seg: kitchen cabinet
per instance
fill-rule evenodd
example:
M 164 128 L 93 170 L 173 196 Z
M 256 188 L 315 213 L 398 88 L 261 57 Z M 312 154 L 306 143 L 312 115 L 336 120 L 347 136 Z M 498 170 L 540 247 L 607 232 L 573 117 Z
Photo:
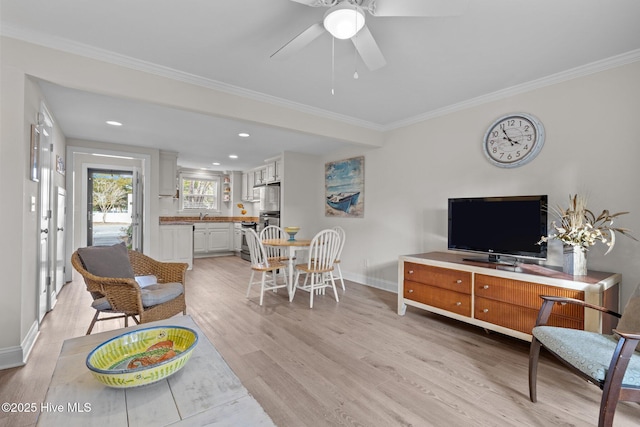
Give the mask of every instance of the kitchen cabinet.
M 232 226 L 232 222 L 207 222 L 203 223 L 196 223 L 194 231 L 193 244 L 194 256 L 205 256 L 226 255 L 233 251 Z
M 415 307 L 518 338 L 530 341 L 531 335 L 542 300 L 539 295 L 550 295 L 574 298 L 617 311 L 621 274 L 590 271 L 587 276 L 573 276 L 562 273 L 561 269 L 532 264 L 520 264 L 516 267 L 473 261 L 466 261 L 462 255 L 442 252 L 400 256 L 398 271 L 398 315 L 404 315 L 407 306 Z M 554 307 L 549 325 L 609 333 L 615 325 L 595 311 L 576 306 L 559 304 Z
M 266 166 L 254 170 L 254 185 L 262 185 L 266 184 L 266 174 L 267 176 Z
M 188 269 L 192 269 L 193 259 L 193 224 L 180 224 L 178 225 L 161 225 L 159 235 L 159 249 L 160 253 L 158 257 L 158 261 L 169 262 L 183 262 L 189 265 Z
M 238 253 L 241 251 L 242 239 L 242 227 L 240 223 L 234 223 L 233 234 L 233 250 Z
M 251 172 L 246 172 L 242 174 L 242 188 L 241 201 L 254 202 L 253 195 L 253 188 L 255 180 L 254 175 L 255 177 L 254 171 L 249 171 Z
M 168 197 L 173 197 L 176 195 L 177 185 L 177 163 L 178 153 L 174 152 L 160 151 L 159 154 L 159 196 Z
M 282 163 L 282 159 L 278 158 L 279 159 L 269 160 L 266 166 L 265 173 L 265 183 L 270 184 L 268 183 L 273 183 L 280 182 L 281 180 Z

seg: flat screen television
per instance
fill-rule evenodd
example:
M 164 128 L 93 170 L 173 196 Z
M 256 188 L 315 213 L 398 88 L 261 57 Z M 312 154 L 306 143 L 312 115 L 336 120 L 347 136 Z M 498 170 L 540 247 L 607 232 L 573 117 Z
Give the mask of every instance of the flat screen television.
M 448 249 L 453 250 L 487 254 L 488 258 L 473 258 L 474 261 L 500 262 L 501 256 L 538 260 L 544 260 L 547 256 L 547 243 L 537 244 L 541 237 L 547 235 L 547 195 L 536 195 L 534 196 L 484 197 L 470 198 L 449 198 L 448 203 Z

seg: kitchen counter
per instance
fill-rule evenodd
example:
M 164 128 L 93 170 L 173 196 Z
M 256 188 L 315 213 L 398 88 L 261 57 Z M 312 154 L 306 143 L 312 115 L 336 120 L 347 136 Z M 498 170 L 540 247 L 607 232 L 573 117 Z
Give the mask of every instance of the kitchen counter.
M 159 225 L 188 225 L 198 223 L 227 222 L 259 222 L 259 217 L 237 216 L 230 217 L 228 216 L 208 216 L 201 219 L 197 216 L 165 216 L 159 218 Z

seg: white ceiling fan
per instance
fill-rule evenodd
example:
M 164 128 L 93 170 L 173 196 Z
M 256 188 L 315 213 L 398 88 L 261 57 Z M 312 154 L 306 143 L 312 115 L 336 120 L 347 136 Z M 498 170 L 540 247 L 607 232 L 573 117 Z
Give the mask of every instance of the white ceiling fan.
M 386 65 L 386 61 L 373 36 L 365 24 L 365 11 L 375 17 L 420 17 L 451 16 L 463 14 L 467 7 L 468 0 L 290 0 L 313 7 L 328 7 L 322 22 L 315 23 L 309 27 L 270 56 L 275 59 L 285 59 L 299 51 L 326 31 L 336 38 L 343 39 L 350 39 L 367 67 L 372 71 L 380 68 Z

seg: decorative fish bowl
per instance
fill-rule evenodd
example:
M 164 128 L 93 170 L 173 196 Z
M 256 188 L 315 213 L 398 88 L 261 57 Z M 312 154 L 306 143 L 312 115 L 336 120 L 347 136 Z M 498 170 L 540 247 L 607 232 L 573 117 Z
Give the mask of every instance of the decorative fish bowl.
M 86 365 L 96 379 L 109 387 L 118 388 L 127 388 L 136 387 L 153 383 L 168 377 L 181 369 L 190 358 L 198 340 L 198 335 L 194 330 L 178 326 L 160 326 L 141 329 L 117 336 L 101 344 L 90 352 L 86 360 Z
M 289 241 L 293 241 L 295 240 L 295 236 L 298 232 L 300 229 L 300 227 L 285 227 L 284 230 L 290 236 Z

